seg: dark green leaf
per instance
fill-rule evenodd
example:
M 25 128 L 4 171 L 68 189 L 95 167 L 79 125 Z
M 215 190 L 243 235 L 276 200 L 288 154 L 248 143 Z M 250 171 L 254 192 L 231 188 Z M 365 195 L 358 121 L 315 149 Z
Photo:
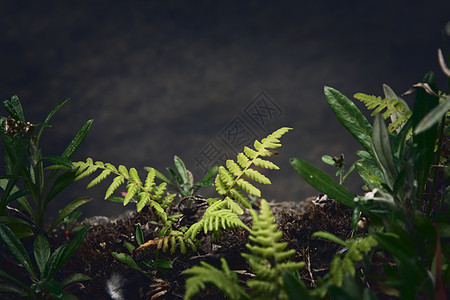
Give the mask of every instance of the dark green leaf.
M 375 117 L 372 136 L 372 140 L 373 152 L 375 155 L 378 164 L 383 173 L 385 181 L 392 190 L 397 176 L 397 169 L 395 165 L 390 142 L 389 138 L 389 134 L 383 119 L 378 113 Z
M 91 280 L 92 278 L 87 275 L 79 273 L 75 273 L 68 276 L 64 279 L 61 282 L 62 287 L 64 288 L 68 286 L 73 283 L 81 281 Z
M 356 206 L 352 214 L 352 216 L 351 221 L 353 230 L 357 230 L 358 228 L 358 223 L 360 219 L 361 215 L 361 208 L 358 204 L 358 206 Z
M 53 253 L 48 261 L 46 266 L 45 279 L 50 279 L 54 277 L 56 273 L 62 266 L 74 253 L 81 243 L 90 227 L 85 225 L 76 235 L 69 244 L 63 245 L 56 249 L 54 253 Z
M 14 277 L 10 275 L 2 270 L 0 270 L 0 277 L 3 277 L 14 283 L 19 286 L 26 290 L 29 290 L 29 287 L 24 283 L 18 280 Z M 8 290 L 3 289 L 0 289 L 1 290 L 6 291 Z M 14 288 L 14 286 L 10 286 L 10 288 Z M 5 286 L 1 287 L 4 288 L 8 288 Z
M 152 267 L 156 269 L 172 269 L 173 267 L 173 262 L 169 260 L 157 259 L 152 263 Z
M 309 293 L 304 284 L 290 272 L 284 272 L 282 276 L 283 276 L 283 281 L 285 290 L 290 300 L 302 299 L 307 300 L 312 298 Z
M 59 156 L 47 156 L 40 159 L 43 161 L 48 161 L 56 165 L 60 165 L 63 166 L 68 169 L 72 169 L 74 168 L 71 161 L 67 158 Z
M 307 182 L 318 190 L 327 195 L 331 198 L 347 206 L 351 207 L 355 207 L 354 199 L 354 195 L 350 191 L 335 181 L 328 175 L 307 162 L 297 158 L 291 158 L 290 163 L 293 167 L 300 175 Z
M 45 200 L 44 205 L 45 206 L 53 199 L 62 191 L 68 186 L 72 183 L 73 183 L 76 176 L 76 173 L 71 171 L 67 171 L 59 175 L 55 180 L 49 191 Z
M 73 154 L 82 142 L 86 136 L 93 122 L 93 119 L 91 119 L 86 122 L 79 130 L 69 144 L 61 156 L 69 159 Z
M 58 264 L 62 261 L 63 254 L 64 256 L 64 251 L 67 247 L 67 244 L 62 244 L 64 245 L 59 246 L 50 256 L 45 267 L 43 276 L 42 280 L 48 280 L 53 278 L 62 265 Z
M 44 122 L 44 123 L 48 124 L 50 120 L 53 116 L 59 109 L 61 107 L 70 99 L 67 98 L 58 103 L 51 111 L 47 116 Z M 50 126 L 42 126 L 37 136 L 37 141 L 39 141 L 42 134 L 44 128 L 47 127 L 52 127 Z
M 208 181 L 212 178 L 216 176 L 219 170 L 219 165 L 216 165 L 212 167 L 203 178 L 201 181 Z
M 80 197 L 70 203 L 60 211 L 57 217 L 50 227 L 49 230 L 50 231 L 53 229 L 60 223 L 64 220 L 64 218 L 71 214 L 74 211 L 81 206 L 91 201 L 93 199 L 89 197 Z
M 106 200 L 114 202 L 118 202 L 123 203 L 124 199 L 124 197 L 114 196 L 112 196 L 106 199 Z
M 140 226 L 141 225 L 137 225 L 135 234 L 136 238 L 136 242 L 137 242 L 139 246 L 145 243 L 145 242 L 142 230 Z
M 175 155 L 174 158 L 174 163 L 176 168 L 178 172 L 181 177 L 183 184 L 189 184 L 189 176 L 187 172 L 187 170 L 184 163 L 179 157 Z
M 403 126 L 402 128 L 395 138 L 393 148 L 394 153 L 398 160 L 401 161 L 404 159 L 405 152 L 406 148 L 406 141 L 411 128 L 412 128 L 412 118 L 410 118 Z
M 429 171 L 434 155 L 434 148 L 437 137 L 437 123 L 427 130 L 413 136 L 414 143 L 416 146 L 416 154 L 417 160 L 415 164 L 416 178 L 418 186 L 417 198 L 422 198 L 423 191 L 424 191 Z M 416 94 L 412 118 L 413 118 L 413 128 L 415 132 L 419 124 L 429 112 L 437 106 L 439 101 L 438 97 L 428 94 L 423 88 L 418 88 Z M 425 75 L 421 83 L 426 83 L 436 94 L 437 92 L 436 80 L 433 73 L 431 71 Z
M 50 280 L 48 281 L 44 281 L 43 284 L 42 284 L 45 290 L 58 298 L 59 298 L 62 296 L 63 290 L 62 292 L 62 287 L 60 283 L 54 280 Z
M 324 90 L 326 98 L 331 108 L 340 122 L 356 139 L 369 153 L 372 153 L 371 141 L 372 127 L 366 117 L 361 112 L 355 104 L 345 96 L 338 91 L 330 87 L 325 87 Z
M 426 115 L 424 117 L 417 125 L 414 131 L 414 134 L 417 135 L 426 131 L 437 124 L 450 109 L 450 97 L 446 97 L 446 100 L 443 100 L 440 104 L 435 107 Z
M 182 181 L 173 169 L 169 168 L 166 168 L 166 169 L 179 187 L 181 187 L 183 183 Z
M 40 235 L 37 235 L 34 241 L 34 254 L 36 262 L 37 265 L 41 275 L 41 278 L 44 272 L 46 264 L 50 256 L 50 245 L 48 241 L 43 235 L 39 234 Z
M 126 264 L 131 268 L 139 271 L 144 273 L 146 272 L 139 267 L 131 256 L 125 253 L 121 253 L 113 252 L 111 254 L 118 260 Z
M 4 283 L 0 282 L 0 292 L 13 293 L 19 294 L 23 294 L 24 292 L 24 290 L 16 286 L 9 283 Z M 22 297 L 24 296 L 22 295 L 21 295 Z M 1 273 L 0 275 L 1 277 Z
M 3 103 L 6 110 L 15 120 L 19 120 L 24 123 L 26 122 L 23 111 L 22 106 L 19 99 L 17 95 L 12 95 L 11 100 L 4 100 Z
M 38 278 L 30 259 L 24 247 L 20 241 L 8 227 L 4 224 L 0 224 L 0 238 L 11 254 L 21 263 L 31 276 L 32 278 L 36 279 Z
M 357 150 L 356 153 L 358 156 L 368 161 L 375 163 L 375 159 L 374 158 L 369 152 L 362 150 Z

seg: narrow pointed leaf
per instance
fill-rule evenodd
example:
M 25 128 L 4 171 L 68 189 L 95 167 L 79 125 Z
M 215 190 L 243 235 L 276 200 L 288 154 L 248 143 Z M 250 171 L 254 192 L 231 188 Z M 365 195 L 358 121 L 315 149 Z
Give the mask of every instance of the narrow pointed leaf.
M 36 279 L 38 278 L 31 261 L 24 247 L 20 241 L 8 227 L 4 224 L 0 224 L 0 238 L 11 254 L 21 263 L 31 276 L 31 277 Z
M 291 158 L 290 163 L 294 169 L 298 172 L 303 179 L 315 188 L 323 193 L 327 195 L 331 198 L 347 206 L 351 207 L 355 207 L 354 199 L 354 195 L 347 189 L 338 183 L 327 174 L 308 163 L 307 162 L 297 158 Z

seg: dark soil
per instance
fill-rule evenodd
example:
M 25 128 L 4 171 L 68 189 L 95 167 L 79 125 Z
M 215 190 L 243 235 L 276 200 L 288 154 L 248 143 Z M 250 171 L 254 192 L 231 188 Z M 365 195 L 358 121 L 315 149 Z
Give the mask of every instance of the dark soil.
M 173 268 L 165 272 L 155 270 L 155 276 L 150 278 L 118 261 L 110 253 L 119 252 L 129 253 L 123 244 L 126 241 L 136 245 L 135 232 L 138 223 L 143 230 L 144 238 L 148 240 L 155 238 L 161 228 L 150 221 L 158 221 L 147 208 L 139 213 L 135 212 L 114 220 L 101 217 L 86 219 L 83 223 L 92 225 L 80 247 L 71 259 L 63 267 L 61 277 L 76 273 L 84 273 L 93 279 L 71 287 L 73 293 L 81 299 L 111 299 L 107 291 L 108 282 L 113 287 L 120 287 L 124 298 L 115 299 L 183 299 L 185 278 L 183 271 L 203 261 L 220 267 L 219 259 L 224 256 L 232 270 L 238 270 L 242 281 L 253 272 L 239 253 L 248 252 L 245 245 L 248 241 L 248 232 L 241 228 L 223 231 L 220 238 L 213 242 L 206 235 L 200 235 L 203 246 L 194 253 L 189 247 L 186 254 L 181 254 L 178 248 L 175 254 L 159 252 L 159 258 L 173 261 Z M 351 229 L 351 210 L 337 203 L 328 204 L 322 207 L 312 204 L 311 198 L 299 203 L 290 202 L 270 203 L 276 220 L 284 234 L 282 240 L 288 242 L 288 249 L 295 249 L 296 253 L 290 260 L 303 261 L 307 264 L 300 272 L 303 282 L 309 287 L 313 287 L 318 278 L 325 274 L 333 257 L 340 248 L 337 244 L 311 236 L 318 231 L 328 231 L 345 240 L 355 233 Z M 74 233 L 58 231 L 49 238 L 56 247 L 73 237 Z M 223 299 L 223 294 L 215 288 L 211 286 L 194 299 Z M 143 250 L 133 257 L 138 262 L 155 258 L 155 250 Z M 251 218 L 248 212 L 243 217 L 243 221 L 251 228 Z M 201 213 L 197 213 L 189 222 L 196 222 Z

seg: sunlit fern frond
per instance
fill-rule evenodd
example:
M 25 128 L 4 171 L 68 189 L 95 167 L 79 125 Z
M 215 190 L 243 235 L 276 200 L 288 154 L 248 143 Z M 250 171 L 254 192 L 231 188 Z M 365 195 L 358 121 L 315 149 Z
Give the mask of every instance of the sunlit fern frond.
M 226 161 L 226 166 L 220 166 L 218 174 L 215 179 L 216 190 L 223 198 L 230 197 L 246 208 L 251 208 L 250 201 L 245 197 L 241 191 L 259 197 L 261 196 L 261 191 L 248 180 L 264 184 L 271 184 L 270 180 L 264 175 L 252 167 L 254 166 L 266 169 L 280 169 L 273 162 L 260 158 L 272 156 L 278 153 L 272 150 L 281 147 L 280 138 L 292 128 L 282 127 L 260 141 L 256 140 L 254 143 L 254 149 L 245 146 L 242 152 L 238 153 L 236 161 L 230 159 Z
M 285 251 L 288 243 L 279 241 L 282 237 L 282 232 L 278 230 L 278 226 L 267 202 L 262 199 L 260 214 L 258 215 L 252 210 L 253 222 L 253 226 L 249 238 L 252 243 L 245 245 L 252 253 L 243 253 L 242 256 L 247 259 L 255 273 L 255 277 L 247 281 L 247 285 L 252 289 L 252 295 L 256 297 L 284 299 L 288 298 L 284 288 L 282 277 L 282 272 L 293 272 L 298 270 L 304 266 L 304 262 L 293 262 L 291 261 L 283 262 L 294 254 L 296 250 L 291 250 Z
M 229 299 L 250 299 L 244 288 L 240 286 L 237 274 L 231 271 L 225 259 L 221 258 L 221 264 L 222 268 L 218 269 L 202 261 L 199 266 L 195 266 L 185 271 L 184 274 L 191 276 L 186 280 L 184 300 L 190 299 L 206 287 L 206 284 L 213 284 L 226 294 Z
M 227 204 L 227 200 L 220 200 L 210 205 L 202 217 L 199 221 L 191 225 L 185 234 L 185 238 L 195 240 L 198 233 L 203 230 L 205 234 L 211 231 L 215 232 L 222 229 L 229 229 L 238 226 L 248 230 L 251 230 L 241 221 L 236 213 L 229 209 L 223 209 L 222 207 Z
M 137 211 L 141 211 L 146 205 L 152 207 L 155 213 L 164 223 L 167 222 L 167 215 L 165 211 L 175 196 L 175 194 L 166 195 L 166 188 L 167 184 L 164 182 L 159 185 L 155 184 L 155 170 L 150 168 L 143 183 L 137 171 L 134 167 L 129 169 L 122 165 L 116 168 L 115 166 L 109 163 L 104 163 L 100 161 L 94 162 L 91 158 L 87 158 L 86 162 L 80 161 L 73 163 L 74 169 L 76 173 L 75 181 L 85 178 L 100 170 L 102 171 L 99 175 L 89 182 L 87 189 L 97 185 L 111 175 L 115 176 L 106 191 L 105 195 L 105 199 L 110 198 L 117 189 L 122 185 L 126 183 L 126 194 L 123 200 L 123 204 L 127 205 L 132 199 L 136 201 Z
M 373 116 L 380 113 L 384 119 L 391 117 L 391 123 L 387 126 L 390 133 L 394 132 L 398 129 L 405 123 L 406 123 L 411 116 L 412 112 L 406 104 L 402 101 L 397 98 L 391 99 L 387 98 L 383 98 L 379 96 L 369 95 L 362 93 L 356 93 L 353 97 L 364 103 L 368 110 L 373 110 L 371 115 Z M 386 110 L 383 112 L 381 111 Z

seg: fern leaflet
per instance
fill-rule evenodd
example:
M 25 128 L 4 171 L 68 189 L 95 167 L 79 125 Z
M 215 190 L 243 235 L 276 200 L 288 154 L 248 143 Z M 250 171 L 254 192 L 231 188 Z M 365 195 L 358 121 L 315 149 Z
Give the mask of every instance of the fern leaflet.
M 237 163 L 231 159 L 226 161 L 226 167 L 222 166 L 219 167 L 219 172 L 215 180 L 216 191 L 225 199 L 227 197 L 232 197 L 243 206 L 247 208 L 251 208 L 250 202 L 238 189 L 255 196 L 260 197 L 262 192 L 246 179 L 250 179 L 257 183 L 267 184 L 271 183 L 269 179 L 258 171 L 252 168 L 253 165 L 265 169 L 280 169 L 272 162 L 261 158 L 275 155 L 277 153 L 271 150 L 281 146 L 279 138 L 292 128 L 282 127 L 260 141 L 256 140 L 254 143 L 254 149 L 245 146 L 242 152 L 237 154 Z
M 186 281 L 186 289 L 184 297 L 185 300 L 190 299 L 196 294 L 205 288 L 205 283 L 210 283 L 216 286 L 226 294 L 231 299 L 250 299 L 244 288 L 239 285 L 239 280 L 237 274 L 231 271 L 225 259 L 221 258 L 222 270 L 218 269 L 202 261 L 199 266 L 195 266 L 185 271 L 184 274 L 191 275 Z
M 391 117 L 392 121 L 388 127 L 389 132 L 391 133 L 400 128 L 412 115 L 412 111 L 408 108 L 406 104 L 402 102 L 397 99 L 393 99 L 383 98 L 379 96 L 377 97 L 373 95 L 367 95 L 363 93 L 356 93 L 353 97 L 364 103 L 366 107 L 370 110 L 374 110 L 371 115 L 373 116 L 382 112 L 385 108 L 386 110 L 381 114 L 384 119 Z
M 304 262 L 282 262 L 294 254 L 295 250 L 284 251 L 287 246 L 287 242 L 281 243 L 279 241 L 282 237 L 282 232 L 278 231 L 278 226 L 267 202 L 262 199 L 260 213 L 259 217 L 254 211 L 251 211 L 253 218 L 253 228 L 250 232 L 249 238 L 254 244 L 246 244 L 247 248 L 251 251 L 251 254 L 244 253 L 240 254 L 247 259 L 250 265 L 255 272 L 255 277 L 247 281 L 247 285 L 254 291 L 254 296 L 263 298 L 272 297 L 278 299 L 289 299 L 284 289 L 284 284 L 281 276 L 283 272 L 292 272 L 304 267 Z

